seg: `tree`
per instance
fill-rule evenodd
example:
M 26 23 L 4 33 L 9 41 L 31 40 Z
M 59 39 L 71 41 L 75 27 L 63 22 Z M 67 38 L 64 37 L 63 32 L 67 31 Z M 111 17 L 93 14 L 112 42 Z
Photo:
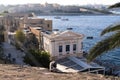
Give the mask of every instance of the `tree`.
M 5 10 L 7 11 L 3 11 L 3 13 L 9 13 L 9 11 Z
M 89 55 L 87 57 L 88 62 L 92 61 L 93 60 L 100 55 L 104 53 L 114 49 L 120 47 L 120 24 L 117 25 L 113 25 L 108 27 L 101 32 L 101 36 L 106 35 L 104 34 L 112 32 L 115 33 L 110 36 L 99 42 L 95 45 L 89 50 Z M 120 7 L 120 3 L 116 3 L 116 4 L 110 6 L 109 8 L 115 8 Z
M 115 8 L 120 7 L 120 3 L 116 3 L 116 4 L 110 6 L 109 8 Z
M 24 45 L 26 48 L 37 49 L 39 48 L 39 44 L 38 40 L 34 34 L 29 34 L 27 37 Z
M 16 40 L 20 41 L 22 44 L 25 40 L 25 35 L 21 30 L 17 30 L 15 36 Z
M 48 52 L 42 51 L 41 52 L 41 60 L 40 60 L 43 66 L 45 67 L 49 67 L 50 59 L 50 54 Z
M 47 68 L 49 67 L 50 59 L 50 54 L 48 52 L 36 50 L 35 49 L 31 49 L 30 48 L 29 53 L 33 55 L 37 61 L 41 63 L 42 65 L 43 66 Z M 30 62 L 27 62 L 31 64 L 31 60 Z M 27 59 L 26 61 L 28 61 Z
M 114 49 L 120 47 L 120 24 L 116 25 L 113 25 L 108 27 L 101 32 L 101 36 L 105 35 L 107 33 L 114 32 L 106 38 L 97 43 L 96 45 L 91 48 L 87 57 L 87 59 L 89 62 L 93 60 L 100 55 L 104 53 Z

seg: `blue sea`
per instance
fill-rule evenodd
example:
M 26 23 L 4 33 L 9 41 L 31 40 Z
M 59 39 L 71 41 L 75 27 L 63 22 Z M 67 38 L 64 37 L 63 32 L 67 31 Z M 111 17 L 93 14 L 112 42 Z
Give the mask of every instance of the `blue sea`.
M 79 33 L 81 33 L 85 35 L 83 42 L 83 46 L 84 44 L 83 49 L 84 51 L 88 52 L 91 47 L 95 44 L 102 39 L 103 39 L 107 36 L 109 35 L 106 35 L 102 37 L 100 35 L 101 31 L 107 27 L 113 24 L 117 24 L 120 23 L 120 16 L 107 15 L 103 15 L 87 16 L 82 15 L 80 16 L 61 16 L 60 15 L 61 19 L 57 19 L 53 18 L 56 16 L 39 16 L 40 18 L 44 18 L 48 19 L 53 20 L 53 29 L 60 29 L 58 30 L 63 31 L 67 29 L 68 28 L 73 28 L 73 31 Z M 100 58 L 102 62 L 102 60 L 110 61 L 110 63 L 118 66 L 120 65 L 120 48 L 116 49 L 107 53 L 108 54 L 102 54 Z M 93 36 L 93 39 L 87 39 L 88 36 Z M 68 21 L 62 20 L 63 19 L 68 19 Z

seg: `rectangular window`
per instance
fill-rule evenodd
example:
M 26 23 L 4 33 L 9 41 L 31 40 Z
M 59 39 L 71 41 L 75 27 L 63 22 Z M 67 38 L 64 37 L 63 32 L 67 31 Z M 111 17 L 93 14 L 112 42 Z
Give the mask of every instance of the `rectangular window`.
M 66 45 L 66 51 L 70 51 L 70 45 Z
M 73 51 L 76 51 L 76 44 L 73 44 Z
M 48 29 L 50 27 L 49 23 L 48 25 L 47 23 Z
M 40 24 L 43 24 L 43 21 L 41 19 Z
M 62 52 L 62 45 L 60 45 L 59 48 L 59 52 Z

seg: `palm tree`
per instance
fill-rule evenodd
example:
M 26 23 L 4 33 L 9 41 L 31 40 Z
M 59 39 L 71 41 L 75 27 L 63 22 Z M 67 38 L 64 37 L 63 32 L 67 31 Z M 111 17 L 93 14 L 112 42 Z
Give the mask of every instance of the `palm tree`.
M 87 57 L 88 62 L 90 62 L 100 55 L 104 53 L 114 49 L 120 47 L 120 24 L 116 25 L 113 25 L 108 27 L 101 32 L 101 36 L 105 35 L 107 33 L 113 32 L 111 35 L 97 43 L 97 44 L 90 49 L 89 54 Z
M 94 46 L 90 49 L 89 54 L 87 57 L 88 62 L 90 62 L 94 60 L 95 58 L 104 53 L 114 49 L 120 47 L 120 24 L 116 24 L 118 25 L 113 25 L 108 27 L 101 32 L 101 36 L 102 36 L 108 33 L 113 32 L 113 34 L 103 40 L 102 40 L 99 42 Z M 120 3 L 117 3 L 109 7 L 111 9 L 112 8 L 116 8 L 120 7 Z
M 120 2 L 118 3 L 117 3 L 113 5 L 109 6 L 109 8 L 115 8 L 120 7 Z

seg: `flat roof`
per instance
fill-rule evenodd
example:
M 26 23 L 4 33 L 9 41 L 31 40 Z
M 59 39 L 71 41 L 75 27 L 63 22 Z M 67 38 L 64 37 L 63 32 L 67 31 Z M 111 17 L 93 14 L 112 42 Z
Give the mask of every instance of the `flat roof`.
M 28 32 L 30 30 L 23 30 L 24 32 Z
M 12 35 L 16 34 L 16 32 L 8 32 L 8 34 Z
M 56 61 L 59 65 L 58 65 L 58 69 L 62 70 L 67 72 L 70 72 L 71 71 L 71 72 L 75 72 L 76 71 L 76 72 L 79 72 L 79 71 L 87 71 L 87 70 L 90 70 L 90 72 L 99 71 L 99 70 L 105 70 L 105 68 L 97 64 L 92 62 L 89 64 L 87 63 L 87 61 L 85 60 L 85 58 L 80 58 L 80 57 L 73 57 L 72 55 L 71 57 L 66 57 L 66 58 L 63 58 Z M 62 67 L 61 67 L 62 66 Z M 62 68 L 62 69 L 61 69 Z
M 40 27 L 30 27 L 34 29 L 40 30 L 43 28 Z
M 44 21 L 44 18 L 34 17 L 28 17 L 28 19 L 43 19 Z
M 81 37 L 81 38 L 85 36 L 83 34 L 79 34 L 74 32 L 70 30 L 65 30 L 67 31 L 51 31 L 53 32 L 49 31 L 43 31 L 42 34 L 50 38 L 60 37 L 59 36 L 69 33 L 67 34 L 72 34 L 74 36 Z M 68 35 L 68 37 L 69 37 L 69 36 Z

